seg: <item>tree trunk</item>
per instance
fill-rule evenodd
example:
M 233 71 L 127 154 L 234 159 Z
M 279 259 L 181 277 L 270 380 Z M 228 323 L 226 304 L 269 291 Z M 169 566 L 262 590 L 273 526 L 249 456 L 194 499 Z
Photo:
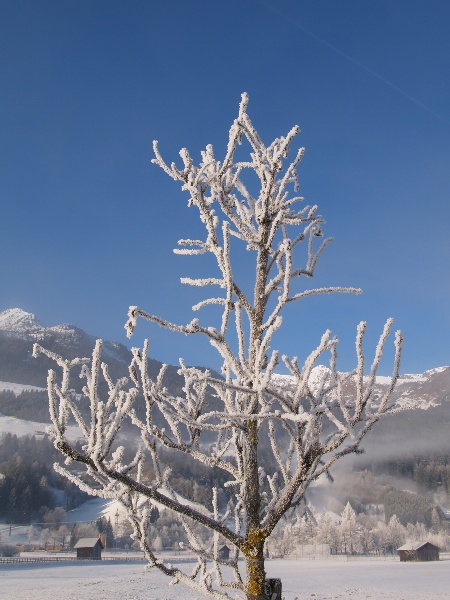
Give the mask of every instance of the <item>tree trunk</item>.
M 246 591 L 248 600 L 265 600 L 264 583 L 265 585 L 264 552 L 265 533 L 260 527 L 260 512 L 261 500 L 260 496 L 257 449 L 258 449 L 258 435 L 257 424 L 250 420 L 247 424 L 248 431 L 246 436 L 244 454 L 245 478 L 244 498 L 246 511 L 246 546 L 245 550 L 247 575 Z
M 260 547 L 260 551 L 257 556 L 247 556 L 246 559 L 247 580 L 246 587 L 246 594 L 247 600 L 266 600 L 265 585 L 265 575 L 263 549 L 264 543 L 257 543 Z
M 244 453 L 245 477 L 244 499 L 246 508 L 247 531 L 246 568 L 247 573 L 246 592 L 247 600 L 267 600 L 265 585 L 264 548 L 266 533 L 260 528 L 260 512 L 261 502 L 259 482 L 258 459 L 258 423 L 252 420 L 246 423 L 248 431 L 246 437 L 246 445 Z M 268 252 L 263 249 L 258 252 L 255 279 L 254 304 L 254 311 L 251 320 L 249 355 L 249 361 L 255 378 L 259 370 L 257 363 L 257 350 L 262 338 L 262 326 L 266 305 L 266 301 L 264 292 L 267 279 L 267 270 Z M 257 398 L 250 399 L 252 413 L 257 413 L 259 408 Z M 269 228 L 263 225 L 261 238 L 263 242 L 267 239 Z M 249 387 L 253 387 L 252 381 Z

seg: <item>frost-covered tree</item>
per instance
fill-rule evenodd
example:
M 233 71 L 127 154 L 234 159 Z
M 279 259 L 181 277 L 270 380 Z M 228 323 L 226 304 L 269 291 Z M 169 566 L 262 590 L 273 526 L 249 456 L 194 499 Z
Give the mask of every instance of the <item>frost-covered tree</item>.
M 69 528 L 65 525 L 61 525 L 58 529 L 56 535 L 54 533 L 56 540 L 55 546 L 56 545 L 60 544 L 64 550 L 66 543 L 70 536 L 70 532 Z
M 404 526 L 400 522 L 396 515 L 393 515 L 389 521 L 388 525 L 389 539 L 394 553 L 405 541 L 406 537 L 406 530 Z
M 344 553 L 353 553 L 357 546 L 359 541 L 359 536 L 360 528 L 358 525 L 355 511 L 348 501 L 341 515 L 340 531 L 343 548 Z
M 33 542 L 36 536 L 36 532 L 35 528 L 31 525 L 27 528 L 27 539 L 29 546 Z
M 330 548 L 331 553 L 337 554 L 339 548 L 341 544 L 341 540 L 340 533 L 338 526 L 334 523 L 329 515 L 326 514 L 319 520 L 316 538 L 316 542 L 323 544 L 328 544 Z
M 76 523 L 72 528 L 70 534 L 69 547 L 73 548 L 79 539 L 90 537 L 98 538 L 98 530 L 94 522 L 85 523 Z
M 210 255 L 217 266 L 216 272 L 199 279 L 184 278 L 181 283 L 218 289 L 193 306 L 195 312 L 206 307 L 208 319 L 217 310 L 217 322 L 204 323 L 196 318 L 186 324 L 176 324 L 132 306 L 126 328 L 131 337 L 140 317 L 184 336 L 203 336 L 222 359 L 222 378 L 214 377 L 207 371 L 188 367 L 181 359 L 179 372 L 185 380 L 183 394 L 171 395 L 163 384 L 164 366 L 155 381 L 150 379 L 147 369 L 148 342 L 132 351 L 129 379 L 112 380 L 101 358 L 102 342 L 98 340 L 92 358 L 67 360 L 37 345 L 33 354 L 50 356 L 63 370 L 61 383 L 52 370 L 47 378 L 55 444 L 67 458 L 85 469 L 85 476 L 58 465 L 57 470 L 93 495 L 117 499 L 125 508 L 148 562 L 172 578 L 217 599 L 245 596 L 248 600 L 263 600 L 265 582 L 264 545 L 277 524 L 289 512 L 302 505 L 307 488 L 343 456 L 359 451 L 361 440 L 381 417 L 395 411 L 391 397 L 398 376 L 402 335 L 397 331 L 392 382 L 386 394 L 374 395 L 375 377 L 393 321 L 387 321 L 377 346 L 373 362 L 366 371 L 362 346 L 367 324 L 359 323 L 356 336 L 356 369 L 351 375 L 342 375 L 337 368 L 337 338 L 326 330 L 317 347 L 302 362 L 272 349 L 285 308 L 308 297 L 336 292 L 360 293 L 358 289 L 334 287 L 308 289 L 302 284 L 314 276 L 317 262 L 331 238 L 323 239 L 323 218 L 298 195 L 297 167 L 304 153 L 301 148 L 290 163 L 287 159 L 298 126 L 266 147 L 247 115 L 248 96 L 244 93 L 237 118 L 231 126 L 227 147 L 220 161 L 209 144 L 203 152 L 198 167 L 186 149 L 181 150 L 181 166 L 166 163 L 154 142 L 155 162 L 189 194 L 189 207 L 197 210 L 206 233 L 199 239 L 181 239 L 175 253 L 193 256 Z M 182 452 L 213 469 L 226 473 L 229 498 L 226 510 L 219 510 L 218 492 L 215 488 L 211 505 L 203 508 L 181 498 L 171 484 L 170 470 L 162 467 L 158 452 L 163 446 L 175 455 Z M 193 572 L 188 573 L 159 559 L 149 537 L 149 515 L 154 505 L 178 515 L 188 539 L 187 547 L 198 557 Z M 133 424 L 142 442 L 133 459 L 127 463 L 119 436 L 125 420 Z M 71 375 L 79 368 L 85 381 L 84 393 L 90 404 L 90 417 L 85 419 L 69 383 Z M 81 450 L 66 435 L 68 419 L 75 417 L 85 441 Z M 239 281 L 237 263 L 241 263 L 241 250 L 252 254 L 252 274 Z M 286 389 L 273 375 L 281 359 L 292 376 L 292 386 Z M 219 557 L 219 548 L 224 542 L 233 549 L 228 560 Z M 328 365 L 319 378 L 311 376 L 314 367 L 325 360 Z M 145 415 L 134 409 L 138 396 L 145 400 Z M 272 459 L 260 461 L 262 446 Z M 241 573 L 242 557 L 245 563 L 245 576 Z M 244 156 L 243 142 L 250 151 Z
M 47 549 L 47 545 L 51 537 L 52 533 L 50 529 L 48 528 L 43 528 L 40 535 L 41 541 L 44 545 L 45 550 Z

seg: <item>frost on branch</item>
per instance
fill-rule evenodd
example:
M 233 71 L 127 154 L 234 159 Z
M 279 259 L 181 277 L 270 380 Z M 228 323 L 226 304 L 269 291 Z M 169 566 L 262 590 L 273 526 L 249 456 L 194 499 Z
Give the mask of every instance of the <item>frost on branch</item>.
M 247 115 L 248 97 L 244 93 L 223 159 L 216 160 L 212 146 L 207 146 L 197 167 L 185 148 L 180 153 L 182 166 L 167 165 L 154 142 L 155 163 L 182 186 L 205 228 L 203 239 L 181 239 L 175 252 L 194 256 L 208 254 L 215 258 L 216 272 L 201 278 L 182 278 L 182 283 L 198 287 L 213 286 L 215 291 L 192 307 L 195 312 L 212 305 L 219 311 L 216 324 L 203 324 L 199 317 L 186 324 L 176 324 L 131 306 L 126 328 L 130 337 L 141 317 L 163 328 L 188 335 L 199 334 L 206 339 L 222 358 L 222 377 L 212 377 L 209 372 L 186 366 L 181 358 L 179 372 L 184 382 L 182 393 L 171 392 L 164 384 L 165 365 L 154 380 L 148 375 L 148 341 L 142 349 L 133 348 L 128 377 L 113 381 L 101 357 L 101 341 L 97 342 L 92 357 L 68 361 L 35 344 L 34 352 L 52 358 L 63 372 L 61 384 L 52 370 L 49 374 L 48 391 L 55 443 L 68 460 L 79 465 L 78 471 L 56 465 L 57 470 L 93 495 L 117 499 L 125 509 L 149 564 L 169 575 L 174 583 L 181 582 L 214 598 L 245 597 L 252 600 L 264 599 L 264 544 L 279 521 L 296 509 L 302 510 L 309 485 L 321 475 L 329 476 L 332 465 L 346 454 L 359 452 L 362 438 L 380 418 L 397 410 L 391 396 L 399 374 L 402 335 L 395 333 L 395 355 L 391 386 L 381 398 L 375 395 L 376 375 L 393 322 L 387 320 L 369 369 L 365 365 L 363 346 L 366 324 L 359 324 L 356 335 L 356 370 L 343 376 L 337 369 L 337 339 L 327 330 L 317 346 L 301 363 L 272 349 L 274 335 L 282 326 L 285 306 L 313 295 L 340 292 L 361 293 L 358 289 L 333 286 L 325 288 L 305 287 L 331 238 L 323 238 L 323 221 L 315 206 L 303 205 L 298 192 L 297 167 L 303 154 L 303 148 L 288 162 L 290 145 L 299 131 L 297 127 L 265 147 Z M 161 459 L 162 449 L 175 461 L 180 452 L 191 457 L 213 472 L 220 472 L 226 481 L 220 502 L 218 489 L 213 488 L 211 505 L 202 507 L 183 498 L 175 488 L 169 467 Z M 184 547 L 196 556 L 195 568 L 189 574 L 163 563 L 152 548 L 149 514 L 155 505 L 177 517 L 185 531 Z M 254 256 L 251 292 L 247 280 L 240 283 L 232 264 L 232 253 L 249 251 Z M 83 412 L 69 384 L 76 370 L 84 381 L 84 398 L 90 410 Z M 67 425 L 72 418 L 79 425 L 84 442 L 80 450 L 67 436 Z M 292 375 L 290 387 L 282 386 L 273 374 L 281 359 Z M 132 456 L 122 447 L 131 427 L 137 434 Z M 221 558 L 219 548 L 225 543 L 233 549 L 229 559 Z M 318 381 L 313 382 L 316 365 L 329 363 Z M 239 147 L 243 143 L 249 151 L 247 156 Z M 239 570 L 245 560 L 245 578 Z M 266 459 L 261 464 L 261 449 Z

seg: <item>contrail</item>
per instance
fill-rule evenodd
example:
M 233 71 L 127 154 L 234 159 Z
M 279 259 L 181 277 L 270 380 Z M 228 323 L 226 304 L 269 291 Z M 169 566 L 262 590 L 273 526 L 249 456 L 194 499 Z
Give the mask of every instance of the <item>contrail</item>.
M 370 74 L 407 99 L 430 114 L 449 125 L 449 120 L 402 89 L 379 73 L 375 71 L 363 63 L 344 52 L 337 47 L 307 29 L 303 26 L 295 19 L 287 15 L 274 6 L 263 0 L 257 0 L 263 5 L 270 10 L 288 21 L 299 29 L 308 36 L 356 66 Z

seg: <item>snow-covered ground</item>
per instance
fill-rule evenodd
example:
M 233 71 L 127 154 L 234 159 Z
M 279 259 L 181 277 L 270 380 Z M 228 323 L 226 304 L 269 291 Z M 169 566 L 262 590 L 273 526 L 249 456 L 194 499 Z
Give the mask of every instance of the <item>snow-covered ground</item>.
M 26 436 L 41 435 L 45 433 L 48 424 L 20 419 L 14 417 L 2 415 L 0 412 L 0 434 L 9 433 L 16 435 L 19 437 Z M 67 434 L 69 438 L 74 439 L 80 437 L 81 433 L 80 429 L 76 426 L 67 426 Z
M 4 415 L 0 412 L 0 434 L 9 433 L 19 436 L 17 437 L 38 435 L 44 433 L 48 424 L 26 420 Z M 23 384 L 0 381 L 0 391 L 11 390 L 16 396 L 25 391 L 46 391 L 46 388 Z M 68 434 L 70 438 L 75 439 L 80 436 L 81 433 L 79 428 L 75 426 L 68 426 Z
M 14 417 L 2 415 L 0 413 L 0 435 L 6 433 L 11 433 L 20 437 L 37 435 L 45 433 L 45 429 L 48 424 L 19 419 Z
M 79 507 L 69 511 L 66 516 L 66 522 L 71 524 L 74 523 L 90 522 L 94 521 L 101 516 L 104 516 L 111 519 L 111 522 L 114 522 L 114 515 L 120 503 L 101 498 L 93 498 L 83 503 Z M 126 515 L 121 514 L 122 518 Z
M 114 522 L 117 512 L 121 520 L 127 518 L 127 513 L 119 501 L 100 498 L 93 498 L 80 505 L 79 507 L 68 512 L 66 520 L 69 523 L 91 522 L 102 516 Z M 208 515 L 210 514 L 204 506 L 186 499 L 177 494 L 177 499 L 184 504 L 192 507 L 201 512 Z M 157 503 L 154 504 L 161 510 L 167 510 Z
M 390 600 L 450 600 L 449 580 L 450 561 L 423 563 L 401 563 L 397 560 L 356 560 L 347 562 L 335 560 L 298 561 L 282 560 L 267 561 L 268 577 L 281 577 L 283 584 L 283 599 L 288 600 Z M 10 600 L 40 600 L 47 597 L 56 600 L 150 600 L 203 600 L 207 597 L 192 592 L 182 584 L 170 586 L 166 577 L 154 570 L 146 571 L 141 563 L 113 563 L 103 561 L 94 563 L 76 563 L 6 564 L 0 565 L 0 597 Z
M 32 385 L 7 382 L 0 381 L 0 391 L 11 390 L 16 396 L 25 391 L 46 391 L 46 388 L 34 386 Z

